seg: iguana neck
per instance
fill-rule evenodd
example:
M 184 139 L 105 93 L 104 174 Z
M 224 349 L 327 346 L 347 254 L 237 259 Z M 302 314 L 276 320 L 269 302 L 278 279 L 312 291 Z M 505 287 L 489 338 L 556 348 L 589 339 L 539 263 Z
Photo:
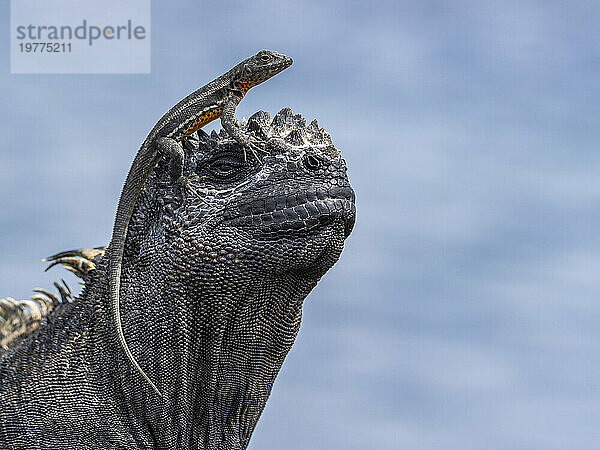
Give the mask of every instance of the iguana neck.
M 171 445 L 177 448 L 245 448 L 267 400 L 273 383 L 286 355 L 290 349 L 300 326 L 302 301 L 318 281 L 288 274 L 256 276 L 250 284 L 233 280 L 198 287 L 191 284 L 167 282 L 170 273 L 185 277 L 185 271 L 167 271 L 153 274 L 153 280 L 148 280 L 146 271 L 143 278 L 131 270 L 124 270 L 122 302 L 125 333 L 134 353 L 145 369 L 157 382 L 167 401 L 159 402 L 134 373 L 127 381 L 132 386 L 123 386 L 123 390 L 135 400 L 135 409 L 146 422 L 159 446 Z M 148 286 L 163 286 L 162 291 Z

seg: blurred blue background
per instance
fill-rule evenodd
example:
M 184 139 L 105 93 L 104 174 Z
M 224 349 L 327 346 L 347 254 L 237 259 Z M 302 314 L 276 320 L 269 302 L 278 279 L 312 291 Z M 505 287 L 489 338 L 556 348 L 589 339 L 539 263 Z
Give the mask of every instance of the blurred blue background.
M 152 3 L 152 75 L 9 75 L 8 39 L 0 40 L 0 99 L 1 164 L 0 169 L 0 294 L 25 298 L 34 286 L 48 287 L 60 272 L 43 274 L 39 258 L 64 249 L 108 243 L 119 191 L 136 150 L 156 120 L 179 99 L 261 48 L 275 49 L 294 57 L 294 66 L 251 92 L 238 109 L 238 119 L 262 108 L 274 113 L 286 105 L 325 126 L 348 162 L 350 178 L 357 192 L 358 221 L 341 259 L 305 302 L 302 330 L 281 372 L 251 444 L 251 449 L 600 449 L 600 278 L 600 153 L 600 6 L 598 2 L 510 1 L 413 2 L 258 1 L 221 4 L 187 1 Z M 0 23 L 8 36 L 9 2 L 0 3 Z

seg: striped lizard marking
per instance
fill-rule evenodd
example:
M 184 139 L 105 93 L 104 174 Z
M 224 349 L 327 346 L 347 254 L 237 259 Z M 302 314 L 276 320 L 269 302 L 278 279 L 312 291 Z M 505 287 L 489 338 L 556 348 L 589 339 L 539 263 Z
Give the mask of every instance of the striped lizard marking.
M 181 141 L 185 138 L 189 136 L 202 127 L 208 123 L 222 116 L 223 108 L 221 105 L 213 108 L 209 109 L 198 117 L 183 133 L 180 137 L 176 138 L 177 141 Z

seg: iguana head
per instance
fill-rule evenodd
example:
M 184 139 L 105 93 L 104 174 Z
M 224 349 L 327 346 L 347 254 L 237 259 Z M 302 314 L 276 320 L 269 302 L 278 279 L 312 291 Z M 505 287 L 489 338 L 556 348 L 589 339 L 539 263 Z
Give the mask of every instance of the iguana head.
M 156 210 L 153 237 L 158 230 L 165 232 L 163 245 L 184 251 L 178 259 L 200 278 L 204 271 L 243 274 L 250 271 L 256 276 L 267 273 L 278 274 L 292 271 L 317 281 L 338 258 L 345 239 L 351 232 L 355 219 L 354 193 L 347 178 L 345 162 L 333 145 L 329 135 L 314 122 L 307 126 L 303 118 L 286 108 L 271 119 L 268 113 L 258 112 L 241 126 L 263 145 L 266 152 L 260 163 L 250 158 L 246 160 L 243 150 L 224 133 L 208 135 L 204 133 L 187 142 L 186 175 L 194 181 L 194 192 L 179 193 L 166 176 L 159 184 L 160 190 L 150 198 L 157 204 L 147 209 Z M 140 223 L 140 217 L 134 214 L 131 227 L 133 236 Z M 148 210 L 139 209 L 147 226 Z
M 197 162 L 197 173 L 201 181 L 213 187 L 207 191 L 206 201 L 217 205 L 221 231 L 217 232 L 225 243 L 231 235 L 237 244 L 238 256 L 232 259 L 240 267 L 254 259 L 251 255 L 262 252 L 264 256 L 250 265 L 275 273 L 294 271 L 318 278 L 337 260 L 345 238 L 350 234 L 355 221 L 354 193 L 347 179 L 345 164 L 326 133 L 314 122 L 307 128 L 301 116 L 293 116 L 291 110 L 285 109 L 271 120 L 267 113 L 258 113 L 251 117 L 246 126 L 259 140 L 266 141 L 265 148 L 268 153 L 262 163 L 246 162 L 237 145 L 232 143 L 214 147 Z M 216 263 L 227 263 L 227 255 L 218 255 Z M 221 249 L 214 248 L 212 254 L 222 253 Z M 200 141 L 206 144 L 211 140 L 206 137 Z

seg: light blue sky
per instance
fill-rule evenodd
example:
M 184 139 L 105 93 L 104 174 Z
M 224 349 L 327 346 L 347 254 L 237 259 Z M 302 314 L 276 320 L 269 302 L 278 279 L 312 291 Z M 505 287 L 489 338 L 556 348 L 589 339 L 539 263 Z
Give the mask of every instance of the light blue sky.
M 262 109 L 275 112 L 285 105 L 326 127 L 349 164 L 349 175 L 357 193 L 358 222 L 341 259 L 305 302 L 302 330 L 282 370 L 252 441 L 252 449 L 588 449 L 600 446 L 600 280 L 600 153 L 600 7 L 597 2 L 509 1 L 413 2 L 257 1 L 216 6 L 205 2 L 154 2 L 152 14 L 152 75 L 42 76 L 9 74 L 8 39 L 0 39 L 0 131 L 2 135 L 0 174 L 0 294 L 24 298 L 34 286 L 49 286 L 59 273 L 42 274 L 41 257 L 63 249 L 107 243 L 119 192 L 135 151 L 153 124 L 176 101 L 260 48 L 279 50 L 294 57 L 294 66 L 251 93 L 238 108 L 238 118 Z M 0 4 L 0 23 L 8 36 L 8 2 Z

